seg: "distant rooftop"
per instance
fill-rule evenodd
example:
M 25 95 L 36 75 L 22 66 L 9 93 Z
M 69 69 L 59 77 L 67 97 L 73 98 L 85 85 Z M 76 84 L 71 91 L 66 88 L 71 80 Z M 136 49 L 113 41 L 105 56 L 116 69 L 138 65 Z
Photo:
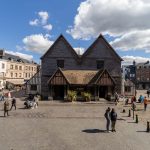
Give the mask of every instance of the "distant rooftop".
M 143 63 L 139 63 L 135 66 L 150 66 L 150 62 L 148 61 Z
M 31 63 L 38 64 L 36 62 L 30 61 L 26 59 L 24 59 L 18 56 L 7 53 L 5 53 L 5 51 L 0 49 L 0 59 L 4 59 L 5 60 L 18 62 L 27 63 Z

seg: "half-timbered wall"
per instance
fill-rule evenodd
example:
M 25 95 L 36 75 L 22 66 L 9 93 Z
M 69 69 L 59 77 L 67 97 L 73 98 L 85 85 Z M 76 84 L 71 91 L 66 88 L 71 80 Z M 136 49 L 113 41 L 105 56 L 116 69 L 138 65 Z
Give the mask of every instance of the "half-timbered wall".
M 56 72 L 56 73 L 52 78 L 49 83 L 49 84 L 54 85 L 67 85 L 67 84 L 66 80 L 60 71 Z
M 108 74 L 109 73 L 104 72 L 98 81 L 97 84 L 103 86 L 114 86 L 114 84 L 112 80 Z

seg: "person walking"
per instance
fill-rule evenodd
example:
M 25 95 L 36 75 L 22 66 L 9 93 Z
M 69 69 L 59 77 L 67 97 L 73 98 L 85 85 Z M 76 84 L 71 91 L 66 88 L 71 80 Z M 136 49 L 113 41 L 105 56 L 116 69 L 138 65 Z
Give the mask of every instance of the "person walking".
M 4 92 L 2 91 L 1 97 L 1 101 L 4 101 Z
M 9 89 L 8 95 L 8 99 L 11 99 L 11 93 Z
M 38 107 L 39 97 L 38 95 L 37 95 L 34 96 L 34 101 Z
M 109 132 L 110 122 L 110 108 L 109 106 L 106 110 L 106 111 L 104 115 L 106 119 L 106 128 L 107 132 Z
M 12 106 L 13 108 L 14 106 L 16 111 L 16 98 L 14 96 L 11 103 L 11 107 L 10 110 L 12 110 Z
M 115 98 L 116 106 L 119 101 L 119 96 L 117 92 L 115 92 L 114 97 L 115 95 Z
M 7 99 L 4 103 L 4 117 L 5 117 L 7 113 L 7 116 L 9 116 L 9 112 L 8 114 L 9 108 L 9 101 Z
M 112 132 L 116 132 L 115 125 L 116 125 L 117 117 L 117 113 L 116 113 L 114 108 L 112 108 L 112 110 L 110 114 L 111 119 L 112 131 Z
M 148 101 L 146 97 L 145 96 L 144 101 L 144 109 L 146 112 Z

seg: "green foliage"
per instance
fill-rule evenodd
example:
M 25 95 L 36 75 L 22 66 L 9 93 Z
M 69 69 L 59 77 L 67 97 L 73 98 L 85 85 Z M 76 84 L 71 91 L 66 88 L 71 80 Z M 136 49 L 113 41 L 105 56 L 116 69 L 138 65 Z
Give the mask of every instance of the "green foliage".
M 86 101 L 91 101 L 91 93 L 87 92 L 82 92 L 81 94 Z
M 77 97 L 77 92 L 76 91 L 68 90 L 67 95 L 67 99 L 72 102 L 72 101 L 76 101 Z

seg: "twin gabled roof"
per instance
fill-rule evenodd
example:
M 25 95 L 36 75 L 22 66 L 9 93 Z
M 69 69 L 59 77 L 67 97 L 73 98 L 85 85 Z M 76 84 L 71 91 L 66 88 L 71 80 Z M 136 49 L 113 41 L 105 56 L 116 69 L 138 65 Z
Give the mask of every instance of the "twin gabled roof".
M 70 44 L 65 38 L 62 34 L 61 34 L 52 45 L 41 58 L 42 59 L 44 58 L 49 51 L 51 51 L 54 46 L 61 40 L 63 40 L 65 44 L 69 47 L 69 49 L 75 58 L 75 59 L 79 59 L 78 60 L 83 58 L 88 55 L 91 50 L 92 52 L 92 48 L 98 43 L 99 39 L 101 39 L 105 42 L 106 46 L 110 49 L 119 60 L 122 61 L 122 59 L 116 52 L 113 48 L 107 41 L 101 33 L 98 37 L 91 45 L 83 54 L 83 55 L 79 57 L 79 56 Z

